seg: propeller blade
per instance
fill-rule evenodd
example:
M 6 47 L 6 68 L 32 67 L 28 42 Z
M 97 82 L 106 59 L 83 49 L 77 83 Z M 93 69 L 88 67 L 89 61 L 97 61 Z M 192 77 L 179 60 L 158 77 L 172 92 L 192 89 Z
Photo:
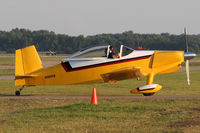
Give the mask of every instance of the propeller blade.
M 187 80 L 188 85 L 190 85 L 190 81 L 189 68 L 189 60 L 186 60 L 186 68 L 185 66 L 186 70 Z
M 188 46 L 188 42 L 186 32 L 186 28 L 184 28 L 184 34 L 185 46 L 185 52 L 188 52 L 189 51 Z
M 187 82 L 189 86 L 190 84 L 190 79 L 189 70 L 190 72 L 189 67 L 189 59 L 191 59 L 197 55 L 191 52 L 187 52 L 189 51 L 188 45 L 188 41 L 186 32 L 186 28 L 184 28 L 184 32 L 185 46 L 185 51 L 184 55 L 186 62 L 185 61 L 186 67 L 184 68 L 186 68 Z

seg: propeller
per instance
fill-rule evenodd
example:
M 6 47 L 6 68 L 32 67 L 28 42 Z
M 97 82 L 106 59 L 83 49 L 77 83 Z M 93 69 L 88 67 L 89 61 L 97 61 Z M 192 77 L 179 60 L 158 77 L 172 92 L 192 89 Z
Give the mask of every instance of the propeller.
M 188 85 L 190 85 L 190 81 L 189 72 L 189 60 L 186 60 L 186 68 L 185 66 L 186 70 L 187 80 Z
M 188 46 L 188 41 L 186 32 L 186 28 L 184 28 L 184 34 L 185 46 L 185 52 L 188 52 L 189 51 Z
M 184 57 L 186 62 L 185 65 L 186 63 L 185 69 L 186 67 L 187 82 L 189 86 L 190 85 L 190 81 L 189 70 L 189 60 L 195 57 L 197 55 L 195 53 L 191 52 L 189 52 L 188 43 L 187 35 L 186 32 L 186 28 L 184 28 L 184 33 L 185 47 Z
M 190 85 L 190 81 L 189 72 L 189 61 L 190 60 L 186 59 L 186 64 L 185 62 L 186 66 L 185 65 L 186 70 L 187 80 L 188 85 Z M 189 49 L 188 48 L 188 43 L 187 39 L 186 28 L 184 28 L 184 32 L 185 46 L 185 53 L 188 53 Z

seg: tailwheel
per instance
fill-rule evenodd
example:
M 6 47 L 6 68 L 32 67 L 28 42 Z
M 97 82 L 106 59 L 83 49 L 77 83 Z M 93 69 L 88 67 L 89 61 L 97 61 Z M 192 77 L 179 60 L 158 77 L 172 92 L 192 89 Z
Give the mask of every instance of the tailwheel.
M 143 93 L 144 96 L 151 96 L 155 94 L 156 93 Z
M 20 89 L 15 92 L 16 97 L 17 96 L 20 96 L 20 92 L 23 90 L 24 86 L 23 85 Z
M 16 91 L 15 94 L 16 96 L 20 96 L 20 91 Z

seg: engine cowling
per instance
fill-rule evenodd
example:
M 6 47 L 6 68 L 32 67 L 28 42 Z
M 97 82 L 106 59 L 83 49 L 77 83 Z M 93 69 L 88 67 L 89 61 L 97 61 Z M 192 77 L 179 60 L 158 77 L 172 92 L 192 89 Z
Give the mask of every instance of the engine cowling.
M 129 92 L 133 93 L 137 93 L 141 94 L 148 93 L 154 93 L 158 91 L 162 88 L 162 86 L 158 84 L 151 84 L 149 85 L 145 85 L 134 89 Z

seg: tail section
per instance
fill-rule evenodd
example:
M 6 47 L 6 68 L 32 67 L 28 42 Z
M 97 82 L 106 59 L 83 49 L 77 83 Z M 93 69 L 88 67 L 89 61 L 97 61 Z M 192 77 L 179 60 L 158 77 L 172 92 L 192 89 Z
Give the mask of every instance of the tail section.
M 15 61 L 15 84 L 16 86 L 21 85 L 26 85 L 26 77 L 29 78 L 31 77 L 31 73 L 38 70 L 43 68 L 41 60 L 34 45 L 21 49 L 16 50 Z

